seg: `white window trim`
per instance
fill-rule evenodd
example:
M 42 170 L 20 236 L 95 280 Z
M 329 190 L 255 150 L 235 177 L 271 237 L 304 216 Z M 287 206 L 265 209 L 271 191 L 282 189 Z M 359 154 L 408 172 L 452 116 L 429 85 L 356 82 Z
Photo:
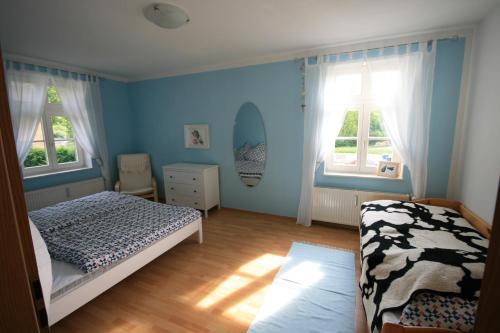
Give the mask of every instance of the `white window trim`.
M 52 130 L 51 117 L 54 116 L 66 116 L 63 111 L 62 105 L 60 104 L 51 103 L 47 102 L 41 119 L 44 141 L 47 153 L 47 157 L 48 165 L 32 167 L 23 167 L 23 176 L 26 178 L 37 176 L 55 174 L 63 172 L 80 170 L 90 168 L 91 162 L 88 156 L 77 142 L 76 138 L 73 139 L 75 143 L 78 161 L 74 162 L 70 162 L 58 164 L 56 160 L 55 141 Z
M 377 167 L 371 167 L 366 165 L 369 140 L 378 139 L 385 139 L 390 140 L 389 137 L 369 137 L 370 117 L 370 112 L 380 111 L 380 106 L 379 108 L 370 96 L 370 81 L 368 77 L 368 71 L 365 64 L 362 69 L 361 94 L 355 98 L 355 102 L 345 110 L 358 110 L 358 133 L 357 137 L 341 137 L 335 136 L 333 143 L 334 147 L 337 139 L 357 140 L 357 156 L 356 165 L 351 166 L 334 164 L 334 149 L 329 152 L 325 158 L 324 175 L 336 175 L 343 174 L 354 177 L 358 176 L 361 177 L 366 176 L 380 178 L 376 175 L 377 171 Z M 392 160 L 395 162 L 400 162 L 400 158 L 394 150 Z M 402 179 L 402 175 L 403 165 L 400 166 L 399 176 L 395 179 Z M 379 177 L 383 179 L 388 177 Z

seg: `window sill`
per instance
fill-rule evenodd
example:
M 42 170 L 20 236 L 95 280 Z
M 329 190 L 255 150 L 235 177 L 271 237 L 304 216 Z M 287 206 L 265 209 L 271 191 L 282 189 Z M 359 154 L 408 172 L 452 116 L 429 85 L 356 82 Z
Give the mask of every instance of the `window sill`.
M 324 175 L 327 176 L 343 177 L 356 178 L 375 179 L 380 180 L 399 181 L 403 181 L 402 175 L 396 178 L 393 178 L 380 176 L 373 174 L 353 173 L 332 172 L 326 172 L 325 170 Z
M 53 171 L 48 172 L 44 173 L 36 174 L 25 176 L 23 176 L 23 179 L 34 179 L 47 176 L 63 174 L 75 172 L 83 171 L 92 169 L 93 167 L 84 166 L 79 168 L 65 170 Z

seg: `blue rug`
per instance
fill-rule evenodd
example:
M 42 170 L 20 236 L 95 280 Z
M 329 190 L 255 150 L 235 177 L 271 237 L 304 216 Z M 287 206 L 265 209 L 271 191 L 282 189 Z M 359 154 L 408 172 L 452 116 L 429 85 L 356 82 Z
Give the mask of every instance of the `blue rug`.
M 354 323 L 355 307 L 355 274 L 354 253 L 323 247 L 299 243 L 293 243 L 285 262 L 277 274 L 265 299 L 264 303 L 248 331 L 249 333 L 296 332 L 313 332 L 352 333 L 355 329 Z

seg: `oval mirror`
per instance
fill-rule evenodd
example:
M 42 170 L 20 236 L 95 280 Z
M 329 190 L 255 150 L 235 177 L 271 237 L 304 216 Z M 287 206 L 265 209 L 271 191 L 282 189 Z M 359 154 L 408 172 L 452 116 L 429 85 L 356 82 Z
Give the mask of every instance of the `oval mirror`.
M 254 187 L 259 183 L 263 175 L 265 167 L 267 147 L 266 146 L 266 138 L 263 120 L 259 110 L 255 104 L 249 102 L 242 105 L 239 110 L 235 120 L 233 136 L 233 146 L 235 165 L 236 170 L 242 182 L 249 187 Z

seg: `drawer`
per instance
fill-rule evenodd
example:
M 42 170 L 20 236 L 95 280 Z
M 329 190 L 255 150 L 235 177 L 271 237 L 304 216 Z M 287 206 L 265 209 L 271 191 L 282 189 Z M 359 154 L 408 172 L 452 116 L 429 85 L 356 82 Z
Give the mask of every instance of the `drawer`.
M 191 197 L 201 197 L 202 195 L 202 189 L 200 185 L 194 184 L 185 184 L 179 183 L 167 182 L 166 187 L 166 189 L 167 195 L 171 195 L 173 196 L 177 195 Z
M 165 173 L 165 180 L 166 182 L 170 182 L 186 184 L 201 184 L 202 176 L 202 175 L 198 173 L 194 173 L 177 171 L 166 170 Z
M 167 204 L 179 206 L 185 206 L 194 208 L 199 209 L 204 209 L 204 206 L 202 200 L 198 198 L 188 197 L 187 196 L 175 195 L 167 194 L 166 203 Z

